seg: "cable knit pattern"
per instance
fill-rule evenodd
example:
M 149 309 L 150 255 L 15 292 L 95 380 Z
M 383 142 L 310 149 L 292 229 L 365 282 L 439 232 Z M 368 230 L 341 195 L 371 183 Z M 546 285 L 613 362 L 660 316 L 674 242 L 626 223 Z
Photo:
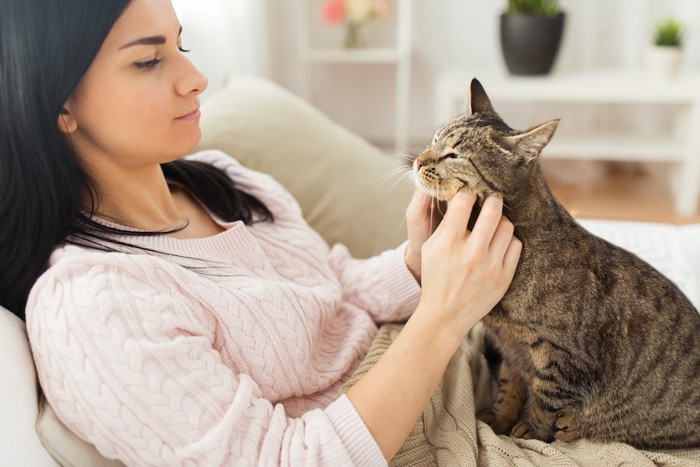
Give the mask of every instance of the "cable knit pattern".
M 344 246 L 329 247 L 303 220 L 299 207 L 290 194 L 268 176 L 247 169 L 220 152 L 210 151 L 191 156 L 223 169 L 243 189 L 262 199 L 275 215 L 275 223 L 223 224 L 227 230 L 211 238 L 184 240 L 168 237 L 116 237 L 159 253 L 123 248 L 111 254 L 68 244 L 57 249 L 51 257 L 50 267 L 32 289 L 27 307 L 27 325 L 41 386 L 60 419 L 81 437 L 94 444 L 102 454 L 135 465 L 381 465 L 385 463 L 374 440 L 347 398 L 339 395 L 339 388 L 360 364 L 377 332 L 376 322 L 406 319 L 416 306 L 421 291 L 403 263 L 404 246 L 367 260 L 352 259 Z

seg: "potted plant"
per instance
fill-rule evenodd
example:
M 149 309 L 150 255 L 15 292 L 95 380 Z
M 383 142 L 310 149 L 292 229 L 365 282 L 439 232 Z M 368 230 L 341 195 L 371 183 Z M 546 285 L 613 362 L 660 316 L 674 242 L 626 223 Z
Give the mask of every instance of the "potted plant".
M 565 13 L 561 11 L 558 0 L 508 0 L 506 11 L 500 15 L 500 35 L 502 51 L 506 65 L 510 73 L 516 75 L 541 75 L 549 73 L 556 59 L 563 33 L 565 21 Z
M 656 24 L 654 31 L 653 42 L 647 51 L 647 69 L 650 76 L 654 78 L 671 78 L 677 74 L 681 64 L 683 56 L 683 51 L 682 47 L 683 43 L 684 29 L 682 24 L 675 18 L 668 18 Z

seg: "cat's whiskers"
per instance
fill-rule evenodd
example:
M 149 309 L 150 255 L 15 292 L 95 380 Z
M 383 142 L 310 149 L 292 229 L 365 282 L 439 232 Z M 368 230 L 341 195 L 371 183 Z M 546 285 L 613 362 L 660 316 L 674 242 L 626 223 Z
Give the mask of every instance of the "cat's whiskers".
M 411 167 L 404 166 L 400 166 L 395 168 L 387 173 L 379 177 L 372 182 L 379 186 L 393 177 L 397 175 L 401 174 L 399 178 L 394 181 L 394 182 L 388 190 L 389 193 L 391 193 L 405 177 L 409 176 L 413 171 Z
M 387 173 L 378 177 L 374 180 L 372 182 L 380 185 L 389 179 L 403 172 L 412 170 L 408 167 L 399 166 L 393 169 Z M 405 177 L 405 174 L 401 175 Z
M 417 157 L 409 153 L 392 153 L 394 154 L 390 154 L 387 156 L 393 159 L 397 159 L 404 162 L 408 165 L 412 165 L 413 160 Z
M 446 209 L 447 205 L 446 202 L 441 202 L 440 200 L 436 199 L 434 199 L 434 201 L 438 208 L 438 214 L 439 212 L 440 216 L 444 216 L 446 212 L 446 210 L 443 210 L 443 205 Z
M 409 169 L 395 181 L 388 191 L 390 193 L 400 184 L 403 179 L 413 174 L 412 170 Z

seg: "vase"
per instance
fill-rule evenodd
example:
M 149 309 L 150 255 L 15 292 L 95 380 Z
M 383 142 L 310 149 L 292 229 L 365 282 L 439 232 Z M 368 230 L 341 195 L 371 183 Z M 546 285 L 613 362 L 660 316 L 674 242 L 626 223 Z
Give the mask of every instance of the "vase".
M 507 68 L 510 73 L 516 75 L 543 75 L 549 73 L 555 61 L 563 34 L 565 19 L 565 14 L 561 12 L 553 17 L 530 15 L 511 14 L 503 13 L 500 18 L 500 35 L 502 51 Z
M 344 41 L 344 47 L 350 49 L 359 48 L 363 46 L 363 42 L 361 34 L 361 24 L 354 22 L 348 22 L 346 26 L 345 36 Z
M 678 74 L 683 58 L 683 53 L 681 48 L 676 46 L 664 46 L 652 45 L 647 49 L 646 56 L 646 67 L 648 75 L 653 79 L 670 79 L 674 77 Z

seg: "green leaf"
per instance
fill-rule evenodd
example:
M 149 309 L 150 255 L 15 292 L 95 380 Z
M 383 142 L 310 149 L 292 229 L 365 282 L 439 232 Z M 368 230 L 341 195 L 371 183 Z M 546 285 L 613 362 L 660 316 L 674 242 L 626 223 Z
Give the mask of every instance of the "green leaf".
M 560 13 L 559 0 L 508 0 L 507 9 L 507 13 L 511 14 L 532 15 L 549 17 L 553 17 Z
M 669 18 L 658 23 L 656 26 L 654 34 L 654 44 L 661 46 L 681 46 L 684 33 L 684 27 L 679 21 L 674 18 Z

